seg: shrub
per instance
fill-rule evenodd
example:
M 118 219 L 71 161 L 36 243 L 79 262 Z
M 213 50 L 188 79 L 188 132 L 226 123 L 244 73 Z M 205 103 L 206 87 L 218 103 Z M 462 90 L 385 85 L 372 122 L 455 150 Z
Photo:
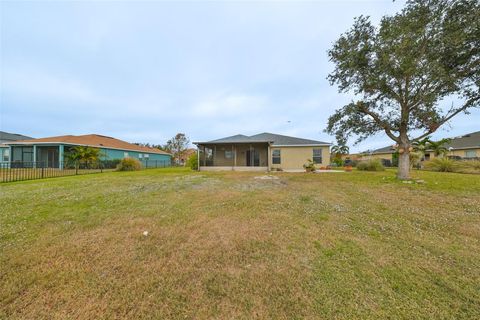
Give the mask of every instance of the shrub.
M 373 159 L 369 160 L 363 161 L 358 162 L 356 167 L 357 167 L 358 170 L 367 171 L 381 171 L 385 170 L 385 169 L 383 165 L 379 159 Z
M 193 170 L 198 170 L 198 155 L 195 151 L 187 160 L 187 161 L 186 165 L 192 169 Z
M 460 166 L 459 167 L 458 161 L 456 161 L 446 158 L 435 158 L 431 160 L 424 163 L 424 167 L 426 170 L 442 172 L 453 172 L 458 170 Z
M 455 168 L 456 172 L 465 173 L 480 173 L 480 161 L 478 160 L 467 160 L 465 161 L 459 161 L 455 163 L 457 163 L 457 167 Z
M 343 159 L 339 158 L 334 158 L 332 161 L 332 165 L 334 165 L 338 167 L 340 167 L 344 166 L 344 162 Z
M 121 160 L 117 166 L 117 170 L 120 171 L 137 171 L 142 169 L 142 165 L 141 164 L 137 159 L 133 158 L 125 158 Z
M 314 172 L 315 170 L 315 166 L 314 162 L 310 159 L 309 159 L 306 161 L 308 162 L 303 165 L 303 166 L 307 173 L 308 172 Z

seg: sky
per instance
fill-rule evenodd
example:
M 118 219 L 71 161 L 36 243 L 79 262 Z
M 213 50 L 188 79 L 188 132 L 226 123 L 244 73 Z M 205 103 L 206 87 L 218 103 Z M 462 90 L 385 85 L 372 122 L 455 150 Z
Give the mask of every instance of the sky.
M 328 117 L 338 108 L 351 101 L 352 97 L 340 92 L 325 79 L 333 69 L 326 52 L 341 34 L 351 27 L 354 17 L 367 14 L 376 23 L 383 15 L 395 13 L 403 7 L 404 1 L 331 1 L 290 2 L 257 1 L 225 2 L 97 1 L 0 1 L 0 130 L 37 137 L 96 133 L 134 142 L 164 143 L 178 132 L 183 132 L 193 141 L 204 141 L 242 133 L 246 135 L 269 132 L 331 142 L 335 139 L 324 132 Z M 460 115 L 433 136 L 437 138 L 462 135 L 479 129 L 480 113 L 477 109 L 469 115 Z M 383 133 L 350 148 L 353 152 L 382 147 L 392 143 Z

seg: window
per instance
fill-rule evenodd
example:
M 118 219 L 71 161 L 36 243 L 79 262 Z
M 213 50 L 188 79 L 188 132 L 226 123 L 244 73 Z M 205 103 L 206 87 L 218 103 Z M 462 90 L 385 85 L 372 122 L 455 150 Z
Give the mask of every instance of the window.
M 468 158 L 473 158 L 477 156 L 476 154 L 476 150 L 469 150 L 465 151 L 465 157 Z
M 144 154 L 143 157 L 145 158 L 149 158 L 149 154 Z
M 9 155 L 10 151 L 7 147 L 3 152 L 2 161 L 7 162 L 9 161 Z
M 138 156 L 141 160 L 143 155 L 141 153 L 140 152 L 138 155 Z
M 130 157 L 129 156 L 128 152 L 124 152 L 124 158 Z
M 322 149 L 318 148 L 314 148 L 313 151 L 313 162 L 316 164 L 321 164 L 322 162 Z
M 232 159 L 233 157 L 233 151 L 229 150 L 225 150 L 225 159 Z
M 272 151 L 272 164 L 280 164 L 281 162 L 281 151 L 278 149 L 276 149 Z

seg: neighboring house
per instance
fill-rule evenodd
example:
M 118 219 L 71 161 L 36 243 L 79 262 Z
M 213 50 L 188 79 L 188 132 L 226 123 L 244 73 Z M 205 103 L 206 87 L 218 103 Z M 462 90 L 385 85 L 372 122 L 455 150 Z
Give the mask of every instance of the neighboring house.
M 466 159 L 480 158 L 480 131 L 471 133 L 453 138 L 452 137 L 450 142 L 445 144 L 444 146 L 448 151 L 445 156 Z M 361 160 L 378 159 L 382 160 L 393 161 L 393 155 L 396 151 L 395 145 L 385 147 L 364 153 L 347 155 L 344 157 L 353 160 Z M 426 150 L 424 157 L 424 160 L 429 160 L 435 157 L 434 153 L 430 150 Z
M 24 140 L 33 139 L 33 138 L 19 134 L 9 133 L 1 131 L 0 132 L 0 162 L 9 162 L 10 160 L 10 149 L 8 145 L 6 143 L 12 142 L 20 140 Z
M 62 169 L 65 158 L 65 154 L 74 146 L 87 146 L 101 149 L 101 160 L 114 160 L 129 157 L 138 159 L 144 162 L 163 161 L 170 163 L 172 157 L 169 153 L 153 148 L 136 145 L 110 137 L 95 134 L 77 136 L 71 135 L 60 136 L 36 139 L 15 141 L 6 144 L 10 146 L 11 162 L 12 166 L 30 162 L 40 163 L 44 166 Z
M 195 142 L 198 148 L 199 156 L 199 170 L 235 170 L 256 171 L 279 170 L 296 171 L 303 170 L 303 166 L 309 159 L 314 161 L 317 167 L 324 167 L 330 165 L 330 143 L 319 141 L 293 137 L 269 133 L 263 133 L 252 136 L 238 135 L 205 142 Z
M 453 138 L 449 143 L 445 144 L 445 146 L 448 150 L 447 156 L 451 156 L 464 158 L 468 159 L 469 158 L 480 158 L 480 131 L 475 132 L 471 133 L 465 135 Z M 434 156 L 433 153 L 429 155 Z

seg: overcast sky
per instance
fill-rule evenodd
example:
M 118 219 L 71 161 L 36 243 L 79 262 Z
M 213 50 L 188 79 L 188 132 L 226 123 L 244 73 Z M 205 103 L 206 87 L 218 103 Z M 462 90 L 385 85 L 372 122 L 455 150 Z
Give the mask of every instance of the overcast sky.
M 240 133 L 248 135 L 263 132 L 271 132 L 333 142 L 333 138 L 323 132 L 328 116 L 352 99 L 331 86 L 325 78 L 333 67 L 325 53 L 337 38 L 353 24 L 353 18 L 362 14 L 371 16 L 375 22 L 383 15 L 399 11 L 404 1 L 332 1 L 309 2 L 195 2 L 123 1 L 45 2 L 1 1 L 1 109 L 0 130 L 38 137 L 71 134 L 99 133 L 134 142 L 163 143 L 178 132 L 184 132 L 194 141 L 213 139 Z M 434 137 L 454 136 L 479 130 L 480 112 L 476 111 L 469 116 L 460 115 Z M 380 147 L 392 143 L 383 134 L 352 148 L 353 151 Z

